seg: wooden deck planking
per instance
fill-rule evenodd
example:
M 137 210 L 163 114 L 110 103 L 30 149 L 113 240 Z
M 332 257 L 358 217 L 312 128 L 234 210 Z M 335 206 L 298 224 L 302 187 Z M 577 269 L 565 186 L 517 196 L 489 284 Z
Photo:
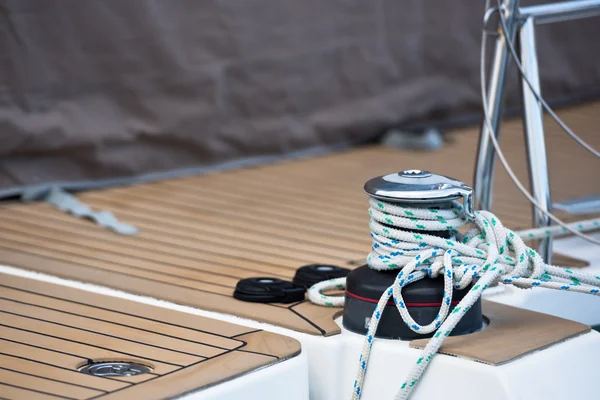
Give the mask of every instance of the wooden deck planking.
M 82 193 L 77 196 L 93 208 L 111 210 L 121 220 L 139 227 L 140 235 L 126 237 L 62 213 L 45 204 L 8 205 L 0 208 L 0 262 L 74 279 L 86 281 L 148 296 L 159 296 L 166 300 L 270 323 L 307 333 L 329 335 L 340 331 L 331 319 L 339 310 L 324 309 L 307 303 L 292 305 L 243 303 L 231 298 L 237 279 L 267 275 L 291 280 L 297 268 L 310 263 L 328 263 L 352 267 L 364 259 L 370 247 L 366 196 L 362 190 L 364 182 L 372 177 L 411 168 L 423 168 L 471 183 L 477 139 L 477 127 L 454 132 L 445 147 L 438 152 L 417 152 L 370 146 L 309 158 L 237 170 Z M 600 183 L 592 173 L 597 161 L 553 126 L 547 125 L 547 142 L 553 198 L 557 200 L 597 193 Z M 530 227 L 531 208 L 499 165 L 496 178 L 494 208 L 507 227 L 518 229 Z M 595 131 L 600 115 L 600 102 L 560 112 L 586 142 L 600 148 L 600 137 Z M 521 122 L 513 119 L 503 125 L 501 143 L 505 153 L 521 179 L 527 182 Z M 580 171 L 575 180 L 572 175 L 573 170 Z
M 127 399 L 132 398 L 161 399 L 208 387 L 262 367 L 269 366 L 298 354 L 301 348 L 297 341 L 283 336 L 183 313 L 40 281 L 0 273 L 0 394 L 0 398 L 55 399 Z M 77 368 L 91 361 L 133 361 L 152 367 L 151 373 L 130 377 L 98 377 L 78 372 Z

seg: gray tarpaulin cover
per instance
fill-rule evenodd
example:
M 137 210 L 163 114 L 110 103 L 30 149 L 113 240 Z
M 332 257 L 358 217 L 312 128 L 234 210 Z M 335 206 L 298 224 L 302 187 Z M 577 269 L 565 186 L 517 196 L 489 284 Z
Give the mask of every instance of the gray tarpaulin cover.
M 72 0 L 0 0 L 0 194 L 10 188 L 43 183 L 129 177 L 164 171 L 210 165 L 246 157 L 282 154 L 309 148 L 359 142 L 373 137 L 389 126 L 428 118 L 441 119 L 479 112 L 478 68 L 483 0 L 227 0 L 165 1 L 119 0 L 90 1 Z M 596 19 L 540 27 L 537 32 L 544 94 L 555 99 L 597 93 L 600 86 L 600 22 Z M 510 99 L 517 105 L 518 85 L 511 86 Z

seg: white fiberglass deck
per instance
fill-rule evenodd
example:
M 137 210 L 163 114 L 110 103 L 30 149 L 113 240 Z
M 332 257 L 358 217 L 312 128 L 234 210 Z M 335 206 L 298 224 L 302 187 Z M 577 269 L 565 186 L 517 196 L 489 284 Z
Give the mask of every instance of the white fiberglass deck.
M 145 297 L 133 295 L 102 287 L 69 281 L 2 265 L 0 272 L 31 278 L 188 313 L 291 336 L 302 342 L 302 354 L 294 359 L 187 396 L 186 399 L 228 399 L 235 400 L 244 398 L 279 399 L 284 392 L 286 399 L 306 399 L 308 391 L 312 400 L 346 399 L 350 397 L 363 337 L 342 329 L 342 334 L 329 337 L 315 336 L 233 316 L 206 311 Z M 597 361 L 600 357 L 600 334 L 594 331 L 499 366 L 493 366 L 458 357 L 437 355 L 411 398 L 416 400 L 437 398 L 454 399 L 549 399 L 584 398 L 596 393 L 595 374 Z M 486 297 L 491 300 L 560 316 L 591 324 L 600 322 L 600 298 L 561 292 L 553 292 L 538 288 L 528 291 L 492 288 Z M 362 398 L 366 400 L 392 399 L 398 388 L 398 383 L 419 356 L 420 350 L 408 347 L 408 342 L 376 339 Z M 590 262 L 589 271 L 600 271 L 600 254 L 592 245 L 575 238 L 556 240 L 555 249 L 566 254 L 571 251 Z M 570 385 L 548 385 L 548 382 L 566 381 Z M 464 390 L 453 392 L 448 387 L 463 387 Z M 341 317 L 335 321 L 341 326 Z

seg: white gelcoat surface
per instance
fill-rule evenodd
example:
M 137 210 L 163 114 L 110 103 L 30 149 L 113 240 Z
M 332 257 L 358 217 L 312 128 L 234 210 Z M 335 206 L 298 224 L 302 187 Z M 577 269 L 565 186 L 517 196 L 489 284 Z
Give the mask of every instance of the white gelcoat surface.
M 600 358 L 600 334 L 593 331 L 589 333 L 525 356 L 500 366 L 493 366 L 462 358 L 443 355 L 437 355 L 432 361 L 421 382 L 412 393 L 411 400 L 428 400 L 433 399 L 456 400 L 557 399 L 573 399 L 596 398 L 598 371 L 594 366 Z M 370 400 L 393 399 L 404 379 L 420 355 L 420 350 L 409 348 L 408 342 L 378 339 L 374 343 L 361 400 Z M 363 336 L 343 330 L 342 334 L 343 348 L 343 359 L 338 363 L 343 372 L 340 390 L 333 399 L 349 399 L 358 363 L 358 356 L 363 343 Z M 551 382 L 569 382 L 569 384 L 555 385 Z
M 0 265 L 0 272 L 31 278 L 211 318 L 294 337 L 302 343 L 302 354 L 294 359 L 238 378 L 234 381 L 187 395 L 185 399 L 222 399 L 226 400 L 255 399 L 273 400 L 282 398 L 278 388 L 288 388 L 300 397 L 294 397 L 286 391 L 285 400 L 306 399 L 306 374 L 308 369 L 310 400 L 326 400 L 349 399 L 364 337 L 344 330 L 340 334 L 328 338 L 304 334 L 267 324 L 224 314 L 197 309 L 147 297 L 139 296 L 91 284 L 70 281 L 47 275 Z M 600 358 L 600 334 L 592 332 L 500 366 L 495 367 L 465 359 L 443 355 L 436 356 L 411 399 L 416 400 L 443 398 L 447 400 L 493 399 L 540 399 L 595 398 L 597 394 L 596 381 L 597 362 Z M 506 287 L 502 289 L 494 288 L 485 296 L 491 300 L 584 322 L 600 320 L 600 298 L 586 295 L 564 298 L 574 293 L 558 292 L 538 288 L 528 291 Z M 419 350 L 409 348 L 408 343 L 395 340 L 376 339 L 374 345 L 363 393 L 362 400 L 381 400 L 392 399 L 406 375 L 420 354 Z M 555 249 L 566 254 L 574 254 L 593 263 L 586 271 L 600 271 L 600 255 L 596 247 L 579 239 L 562 239 L 555 242 Z M 450 388 L 460 388 L 455 393 Z M 341 318 L 335 321 L 341 326 Z M 469 381 L 464 381 L 465 373 Z
M 247 400 L 252 399 L 263 400 L 279 399 L 292 400 L 309 400 L 309 389 L 307 361 L 305 352 L 297 356 L 274 365 L 241 376 L 227 382 L 188 394 L 178 398 L 182 400 Z

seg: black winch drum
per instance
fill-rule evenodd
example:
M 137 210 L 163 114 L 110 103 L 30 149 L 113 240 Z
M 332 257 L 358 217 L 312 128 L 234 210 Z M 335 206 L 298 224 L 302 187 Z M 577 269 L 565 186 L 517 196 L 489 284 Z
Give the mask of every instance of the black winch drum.
M 409 170 L 372 179 L 365 184 L 365 192 L 373 198 L 410 207 L 437 208 L 449 208 L 451 201 L 463 198 L 465 210 L 468 217 L 473 217 L 473 190 L 463 183 L 454 179 L 420 170 Z M 365 265 L 350 272 L 347 277 L 343 318 L 343 326 L 350 331 L 366 335 L 369 322 L 381 296 L 394 282 L 399 270 L 377 271 Z M 407 310 L 415 321 L 421 325 L 427 325 L 435 319 L 441 306 L 444 293 L 443 276 L 434 279 L 426 278 L 403 287 L 402 293 Z M 391 297 L 382 314 L 375 336 L 381 338 L 409 340 L 430 337 L 435 333 L 420 334 L 410 329 L 402 319 Z M 484 326 L 480 298 L 471 307 L 454 329 L 450 335 L 462 335 L 478 331 Z M 454 289 L 449 313 L 455 306 L 471 289 L 471 285 L 462 290 Z M 424 233 L 451 239 L 451 233 L 447 231 L 418 231 Z

